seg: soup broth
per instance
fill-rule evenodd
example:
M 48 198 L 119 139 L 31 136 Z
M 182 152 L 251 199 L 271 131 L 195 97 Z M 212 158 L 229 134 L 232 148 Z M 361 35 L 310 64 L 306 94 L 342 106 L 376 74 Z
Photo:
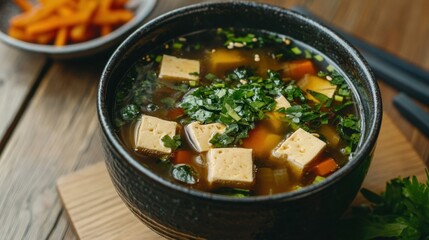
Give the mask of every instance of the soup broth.
M 169 180 L 198 190 L 238 197 L 272 194 L 296 190 L 307 185 L 319 182 L 345 165 L 359 142 L 361 126 L 354 99 L 345 77 L 326 56 L 304 44 L 282 35 L 249 29 L 212 29 L 183 36 L 164 43 L 138 60 L 122 79 L 117 89 L 114 116 L 120 139 L 134 157 L 157 174 Z

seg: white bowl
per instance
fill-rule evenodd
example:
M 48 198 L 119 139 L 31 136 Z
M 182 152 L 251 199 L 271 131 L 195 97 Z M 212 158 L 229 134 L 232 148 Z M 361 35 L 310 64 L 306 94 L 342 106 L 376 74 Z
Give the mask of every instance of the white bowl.
M 18 40 L 7 35 L 7 31 L 9 26 L 9 20 L 14 16 L 20 13 L 20 11 L 12 1 L 0 1 L 0 40 L 11 46 L 27 51 L 44 54 L 54 58 L 63 59 L 80 58 L 96 54 L 113 47 L 130 34 L 135 28 L 139 27 L 142 22 L 150 13 L 156 4 L 156 0 L 132 0 L 127 4 L 127 8 L 134 12 L 134 18 L 130 21 L 113 31 L 108 35 L 80 43 L 72 44 L 60 47 L 31 43 Z

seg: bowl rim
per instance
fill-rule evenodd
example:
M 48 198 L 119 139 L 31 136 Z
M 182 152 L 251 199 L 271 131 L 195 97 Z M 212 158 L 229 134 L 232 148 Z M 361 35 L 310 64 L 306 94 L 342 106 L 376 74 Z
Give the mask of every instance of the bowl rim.
M 78 53 L 84 53 L 103 46 L 111 44 L 122 37 L 126 33 L 139 25 L 151 12 L 155 6 L 158 0 L 144 0 L 138 4 L 144 4 L 144 6 L 136 8 L 141 10 L 136 12 L 134 18 L 130 21 L 117 28 L 109 34 L 105 36 L 101 36 L 90 40 L 79 43 L 74 44 L 66 45 L 62 47 L 57 47 L 53 45 L 47 45 L 27 42 L 13 38 L 8 35 L 4 32 L 0 30 L 0 40 L 9 45 L 22 50 L 55 56 L 56 55 L 70 55 Z
M 217 2 L 201 3 L 190 5 L 170 11 L 161 15 L 142 26 L 133 33 L 116 49 L 107 63 L 103 71 L 101 76 L 97 94 L 97 111 L 102 132 L 104 133 L 105 138 L 114 149 L 133 169 L 146 176 L 157 183 L 176 191 L 191 195 L 191 196 L 203 199 L 229 203 L 248 203 L 282 201 L 292 201 L 303 198 L 317 193 L 331 186 L 342 179 L 361 164 L 367 155 L 370 155 L 376 142 L 381 125 L 382 115 L 382 110 L 381 95 L 375 78 L 368 64 L 361 54 L 349 43 L 328 27 L 295 11 L 281 7 L 263 3 L 240 1 L 235 1 L 231 2 Z M 322 31 L 348 52 L 349 55 L 355 60 L 365 79 L 370 93 L 369 97 L 373 100 L 373 105 L 370 111 L 374 112 L 374 117 L 370 121 L 367 134 L 368 136 L 366 141 L 360 141 L 359 145 L 352 158 L 348 163 L 322 182 L 304 187 L 298 190 L 271 195 L 253 196 L 242 198 L 235 198 L 228 196 L 206 192 L 185 187 L 165 179 L 146 168 L 129 154 L 114 133 L 114 128 L 110 122 L 105 99 L 105 93 L 110 73 L 117 62 L 119 62 L 126 50 L 138 42 L 139 38 L 139 32 L 149 31 L 157 27 L 165 20 L 177 16 L 192 14 L 206 10 L 213 6 L 224 6 L 239 5 L 244 7 L 262 9 L 289 15 L 317 28 Z

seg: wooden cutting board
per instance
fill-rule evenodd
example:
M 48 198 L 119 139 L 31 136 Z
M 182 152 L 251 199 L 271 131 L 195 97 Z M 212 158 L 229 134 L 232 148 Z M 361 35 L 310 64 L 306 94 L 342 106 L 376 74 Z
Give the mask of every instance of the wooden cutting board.
M 118 239 L 125 240 L 143 239 L 148 240 L 158 240 L 163 238 L 153 232 L 136 218 L 127 208 L 117 194 L 111 182 L 103 161 L 99 163 L 74 173 L 60 178 L 57 183 L 59 192 L 65 208 L 76 233 L 81 240 L 114 240 Z M 384 115 L 383 123 L 373 161 L 363 186 L 378 192 L 384 189 L 386 181 L 398 176 L 402 176 L 417 175 L 421 181 L 425 178 L 425 165 L 414 150 L 411 145 L 395 126 L 390 118 L 386 115 Z M 354 204 L 360 203 L 364 201 L 360 193 L 356 198 Z

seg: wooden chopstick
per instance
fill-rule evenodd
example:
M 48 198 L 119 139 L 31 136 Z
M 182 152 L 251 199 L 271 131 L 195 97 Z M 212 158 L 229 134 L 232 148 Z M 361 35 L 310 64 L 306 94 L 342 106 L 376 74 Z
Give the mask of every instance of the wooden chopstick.
M 313 14 L 303 7 L 294 7 L 293 10 L 305 15 L 316 20 L 333 29 L 347 40 L 358 47 L 364 57 L 368 62 L 377 77 L 399 90 L 413 97 L 423 103 L 429 106 L 429 72 L 424 70 L 393 55 L 368 44 L 363 41 L 358 39 L 343 31 L 331 26 L 322 20 L 314 16 Z
M 403 93 L 399 93 L 399 94 L 395 96 L 393 102 L 396 107 L 404 118 L 405 118 L 411 123 L 415 126 L 421 131 L 429 138 L 429 113 L 426 112 L 421 108 L 414 103 L 408 96 Z
M 380 49 L 369 44 L 337 28 L 331 26 L 314 15 L 304 7 L 299 6 L 292 9 L 296 11 L 326 25 L 333 29 L 351 43 L 360 49 L 362 54 L 369 64 L 377 77 L 402 92 L 394 97 L 393 103 L 400 113 L 406 119 L 429 138 L 429 114 L 420 107 L 407 96 L 408 95 L 429 106 L 429 72 Z
M 390 65 L 400 69 L 414 76 L 418 80 L 429 84 L 429 72 L 409 62 L 399 58 L 392 54 L 382 50 L 340 29 L 328 24 L 319 18 L 314 15 L 308 10 L 304 7 L 298 6 L 292 9 L 325 24 L 335 31 L 340 34 L 348 41 L 353 45 L 366 52 L 382 60 Z

